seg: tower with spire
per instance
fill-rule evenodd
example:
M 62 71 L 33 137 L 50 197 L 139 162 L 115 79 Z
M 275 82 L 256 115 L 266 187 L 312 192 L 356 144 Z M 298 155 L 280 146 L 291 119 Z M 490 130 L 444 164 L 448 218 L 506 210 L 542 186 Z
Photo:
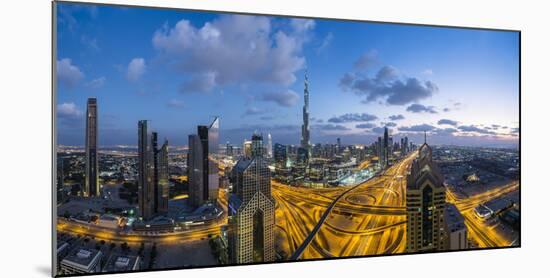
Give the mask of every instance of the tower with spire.
M 301 147 L 307 150 L 309 154 L 310 150 L 310 139 L 309 118 L 309 96 L 308 79 L 307 68 L 305 73 L 304 88 L 304 96 L 303 117 L 302 133 L 301 140 Z

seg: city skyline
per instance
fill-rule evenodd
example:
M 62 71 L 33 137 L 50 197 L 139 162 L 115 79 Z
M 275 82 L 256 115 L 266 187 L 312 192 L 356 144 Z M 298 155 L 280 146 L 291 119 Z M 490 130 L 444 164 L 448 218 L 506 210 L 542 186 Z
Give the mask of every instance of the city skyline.
M 309 75 L 311 143 L 334 143 L 339 136 L 345 144 L 370 144 L 388 127 L 394 137 L 408 136 L 412 142 L 421 142 L 424 130 L 430 132 L 430 144 L 517 147 L 519 110 L 517 33 L 508 32 L 387 24 L 295 19 L 274 17 L 231 15 L 140 8 L 130 9 L 115 7 L 59 4 L 58 9 L 57 110 L 58 142 L 62 145 L 85 145 L 83 139 L 85 102 L 88 97 L 98 97 L 99 106 L 99 146 L 135 145 L 135 121 L 148 118 L 158 132 L 169 139 L 172 146 L 187 145 L 187 137 L 196 125 L 219 115 L 222 126 L 219 143 L 239 144 L 253 132 L 272 133 L 273 143 L 300 144 L 305 69 Z M 230 56 L 218 56 L 221 61 L 214 61 L 197 52 L 187 41 L 203 46 L 220 55 L 243 46 L 243 39 L 250 48 L 250 55 L 236 59 L 257 58 L 264 62 L 235 63 Z M 129 24 L 140 24 L 143 30 L 121 37 L 116 28 L 103 31 L 102 26 L 112 25 L 114 20 L 123 28 Z M 235 27 L 246 26 L 248 22 L 260 23 L 258 28 L 243 28 L 242 32 L 235 32 Z M 144 14 L 148 14 L 146 22 L 136 22 Z M 354 48 L 342 47 L 354 41 Z M 227 65 L 239 65 L 238 70 L 232 69 Z
M 54 275 L 68 275 L 262 263 L 395 254 L 408 254 L 520 246 L 521 231 L 518 66 L 518 32 L 359 22 L 120 7 L 55 2 L 57 33 L 56 93 L 57 99 L 55 207 Z M 79 146 L 84 138 L 85 151 Z

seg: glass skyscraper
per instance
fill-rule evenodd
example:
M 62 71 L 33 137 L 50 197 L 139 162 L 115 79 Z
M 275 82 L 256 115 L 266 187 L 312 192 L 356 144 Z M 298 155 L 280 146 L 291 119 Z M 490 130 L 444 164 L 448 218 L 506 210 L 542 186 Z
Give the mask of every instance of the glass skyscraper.
M 87 100 L 86 123 L 86 134 L 85 138 L 86 156 L 86 166 L 84 194 L 86 196 L 100 196 L 98 168 L 98 126 L 97 103 L 96 98 L 90 98 Z

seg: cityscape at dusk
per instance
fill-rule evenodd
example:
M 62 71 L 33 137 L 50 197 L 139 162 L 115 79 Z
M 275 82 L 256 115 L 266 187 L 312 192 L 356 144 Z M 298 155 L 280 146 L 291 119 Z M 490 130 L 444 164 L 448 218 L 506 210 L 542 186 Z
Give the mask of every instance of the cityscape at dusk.
M 54 5 L 55 24 L 56 198 L 56 271 L 59 276 L 107 272 L 121 272 L 380 255 L 434 252 L 520 246 L 519 66 L 519 32 L 506 31 L 221 13 L 59 2 Z

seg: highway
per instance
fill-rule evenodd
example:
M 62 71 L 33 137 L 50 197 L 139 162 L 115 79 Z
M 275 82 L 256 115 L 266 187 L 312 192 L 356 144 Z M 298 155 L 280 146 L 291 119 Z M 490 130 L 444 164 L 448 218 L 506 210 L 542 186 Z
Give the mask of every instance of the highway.
M 285 229 L 284 233 L 290 243 L 285 253 L 292 254 L 291 259 L 302 259 L 341 256 L 352 256 L 379 253 L 378 249 L 384 252 L 394 251 L 396 252 L 404 250 L 404 246 L 401 242 L 404 237 L 405 211 L 404 207 L 405 197 L 404 192 L 405 188 L 404 175 L 416 154 L 412 154 L 388 169 L 382 174 L 353 187 L 341 187 L 326 189 L 312 189 L 296 187 L 292 188 L 273 182 L 273 194 L 277 202 L 277 216 L 282 215 L 284 219 L 277 218 L 278 228 Z
M 387 169 L 384 173 L 354 187 L 341 187 L 322 189 L 313 189 L 301 187 L 290 187 L 272 180 L 272 189 L 276 204 L 276 227 L 283 239 L 278 246 L 292 259 L 305 259 L 403 253 L 406 249 L 406 212 L 405 208 L 406 190 L 406 176 L 412 162 L 416 155 L 416 151 Z M 454 203 L 464 216 L 470 240 L 480 247 L 509 246 L 514 239 L 508 239 L 498 227 L 499 224 L 486 223 L 476 218 L 473 211 L 476 206 L 519 189 L 518 181 L 466 198 L 459 198 L 448 189 L 447 196 L 448 202 Z
M 276 247 L 288 259 L 305 259 L 400 253 L 404 253 L 406 249 L 406 212 L 405 208 L 406 192 L 406 177 L 411 164 L 417 153 L 413 152 L 390 167 L 380 174 L 364 182 L 352 187 L 311 188 L 289 186 L 272 180 L 272 195 L 276 203 L 275 217 Z M 91 237 L 101 240 L 134 244 L 144 242 L 160 242 L 170 244 L 183 244 L 190 241 L 206 238 L 210 235 L 219 235 L 226 220 L 225 216 L 218 221 L 191 229 L 172 233 L 144 234 L 119 232 L 91 224 L 87 225 L 58 218 L 57 228 L 59 232 Z M 464 216 L 470 240 L 480 247 L 509 246 L 515 240 L 506 237 L 498 225 L 480 221 L 473 213 L 474 208 L 483 203 L 520 189 L 517 181 L 467 198 L 458 196 L 447 189 L 447 201 L 455 204 Z M 226 210 L 228 193 L 220 189 L 220 205 Z M 369 166 L 363 163 L 360 168 Z M 183 195 L 176 198 L 187 198 Z
M 475 243 L 479 248 L 494 247 L 499 247 L 510 246 L 515 239 L 508 238 L 499 228 L 499 222 L 493 223 L 481 220 L 475 216 L 474 209 L 479 205 L 515 191 L 519 190 L 519 182 L 515 181 L 510 183 L 482 193 L 466 198 L 461 198 L 454 194 L 451 190 L 447 190 L 447 202 L 454 203 L 464 217 L 466 226 L 467 226 L 469 239 Z

